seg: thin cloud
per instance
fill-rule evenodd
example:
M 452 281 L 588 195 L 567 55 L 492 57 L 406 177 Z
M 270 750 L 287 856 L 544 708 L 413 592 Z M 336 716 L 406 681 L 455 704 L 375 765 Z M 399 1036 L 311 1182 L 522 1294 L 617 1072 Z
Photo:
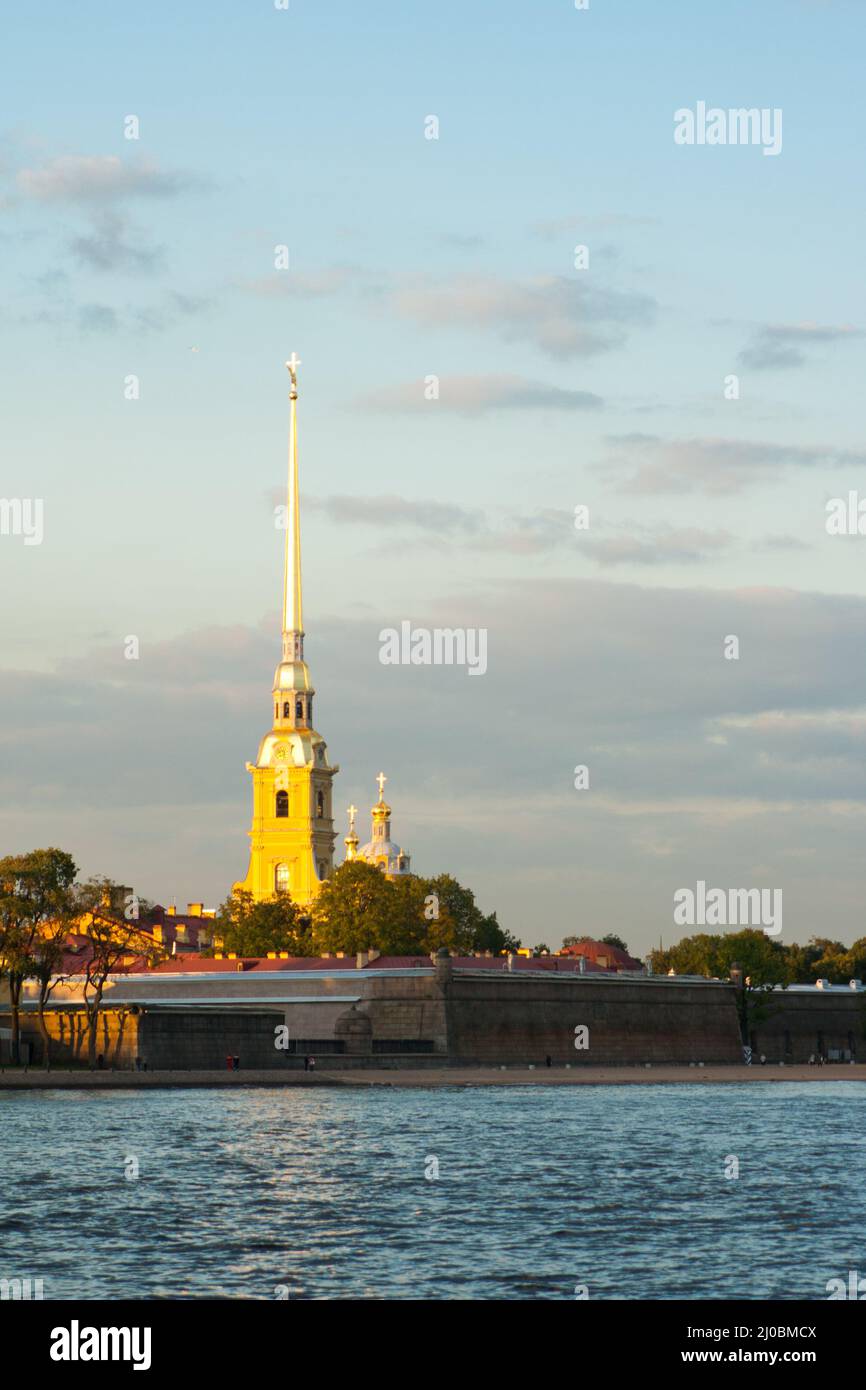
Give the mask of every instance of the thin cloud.
M 604 465 L 605 471 L 628 475 L 618 484 L 621 491 L 648 494 L 697 491 L 713 494 L 732 494 L 775 479 L 788 468 L 863 467 L 866 462 L 866 451 L 841 449 L 827 445 L 801 446 L 715 437 L 671 440 L 649 435 L 631 434 L 609 438 L 614 450 Z
M 482 375 L 468 375 L 438 378 L 438 397 L 432 400 L 427 397 L 428 386 L 425 379 L 382 388 L 365 396 L 362 403 L 370 408 L 382 411 L 435 413 L 441 411 L 474 414 L 503 409 L 522 410 L 529 409 L 579 411 L 601 409 L 604 403 L 601 397 L 591 392 L 557 387 L 534 381 L 516 374 L 498 373 Z
M 304 498 L 304 509 L 322 515 L 335 524 L 415 533 L 411 543 L 455 547 L 474 552 L 534 556 L 560 551 L 565 555 L 579 553 L 603 567 L 632 564 L 639 566 L 700 563 L 729 549 L 734 540 L 725 530 L 711 531 L 697 527 L 641 526 L 634 523 L 616 530 L 595 519 L 591 533 L 575 533 L 574 514 L 564 509 L 543 508 L 530 515 L 501 512 L 495 515 L 464 509 L 453 504 L 388 495 L 373 497 L 337 495 L 324 498 Z M 275 505 L 282 497 L 276 488 L 270 496 Z
M 586 282 L 562 277 L 543 277 L 523 284 L 479 275 L 461 275 L 439 280 L 424 276 L 404 282 L 390 291 L 388 298 L 396 313 L 426 327 L 482 328 L 493 332 L 506 341 L 529 342 L 545 354 L 559 360 L 594 356 L 622 346 L 630 328 L 650 324 L 656 315 L 656 302 L 647 295 L 606 289 Z
M 118 316 L 112 307 L 95 303 L 81 305 L 77 312 L 77 320 L 79 328 L 85 333 L 115 333 L 119 326 Z
M 163 257 L 163 248 L 150 246 L 129 239 L 127 220 L 112 211 L 106 210 L 95 220 L 92 232 L 72 239 L 71 248 L 80 261 L 92 269 L 103 272 L 130 270 L 134 271 L 151 272 L 158 266 Z
M 639 226 L 657 225 L 659 219 L 619 213 L 585 214 L 575 213 L 558 218 L 545 220 L 532 224 L 529 229 L 531 233 L 544 240 L 551 240 L 564 233 L 577 233 L 584 229 L 606 229 Z
M 676 528 L 662 527 L 655 530 L 644 528 L 643 533 L 636 535 L 624 534 L 601 539 L 587 538 L 581 542 L 581 549 L 599 564 L 607 567 L 625 564 L 647 566 L 684 563 L 691 564 L 703 562 L 729 549 L 734 541 L 732 535 L 724 530 L 710 531 L 697 527 Z
M 440 535 L 449 535 L 477 532 L 482 525 L 481 513 L 467 510 L 455 505 L 435 501 L 409 499 L 396 495 L 364 496 L 333 495 L 325 498 L 304 497 L 304 505 L 308 510 L 319 513 L 335 524 L 398 528 L 415 528 Z
M 300 298 L 323 298 L 337 293 L 341 290 L 356 284 L 362 273 L 357 266 L 336 266 L 322 270 L 307 272 L 287 271 L 275 271 L 271 274 L 238 282 L 241 289 L 258 297 L 275 298 L 296 296 Z
M 805 349 L 861 338 L 864 333 L 849 325 L 834 326 L 805 323 L 796 325 L 776 324 L 763 325 L 755 331 L 750 341 L 741 351 L 738 359 L 741 364 L 756 370 L 789 369 L 802 367 L 810 360 Z
M 132 197 L 173 197 L 198 184 L 199 180 L 188 174 L 162 171 L 153 160 L 144 159 L 126 162 L 115 156 L 60 156 L 37 168 L 23 168 L 17 173 L 15 181 L 19 193 L 25 198 L 43 202 L 109 203 Z

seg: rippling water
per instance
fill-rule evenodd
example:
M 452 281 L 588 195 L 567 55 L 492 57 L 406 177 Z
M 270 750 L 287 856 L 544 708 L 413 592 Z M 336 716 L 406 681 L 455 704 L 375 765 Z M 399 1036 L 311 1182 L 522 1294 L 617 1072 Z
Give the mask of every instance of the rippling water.
M 43 1277 L 46 1298 L 193 1297 L 573 1298 L 577 1284 L 586 1284 L 591 1298 L 826 1298 L 826 1280 L 866 1266 L 866 1086 L 843 1083 L 409 1090 L 298 1089 L 0 1092 L 0 1277 Z M 739 1179 L 723 1176 L 728 1155 L 739 1157 Z M 138 1180 L 123 1175 L 131 1157 L 139 1160 Z M 436 1158 L 439 1180 L 425 1178 Z

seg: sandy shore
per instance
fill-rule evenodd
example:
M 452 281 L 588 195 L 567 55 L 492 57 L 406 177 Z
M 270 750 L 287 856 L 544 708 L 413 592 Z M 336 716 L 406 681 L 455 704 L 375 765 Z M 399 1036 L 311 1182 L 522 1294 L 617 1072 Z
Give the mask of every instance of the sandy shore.
M 711 1084 L 767 1084 L 793 1082 L 866 1081 L 866 1066 L 829 1063 L 823 1066 L 683 1066 L 550 1068 L 478 1068 L 334 1070 L 330 1072 L 320 1067 L 312 1074 L 301 1071 L 163 1071 L 159 1072 L 31 1070 L 0 1070 L 0 1089 L 201 1087 L 206 1086 L 379 1086 L 433 1088 L 456 1086 Z

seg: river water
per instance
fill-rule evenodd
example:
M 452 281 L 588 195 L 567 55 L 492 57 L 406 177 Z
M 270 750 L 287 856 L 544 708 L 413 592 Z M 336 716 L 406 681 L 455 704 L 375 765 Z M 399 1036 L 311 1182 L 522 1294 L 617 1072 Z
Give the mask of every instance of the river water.
M 404 1089 L 292 1089 L 0 1092 L 0 1278 L 42 1278 L 45 1298 L 290 1298 L 573 1299 L 585 1290 L 589 1298 L 827 1299 L 826 1281 L 866 1269 L 866 1087 L 857 1083 Z

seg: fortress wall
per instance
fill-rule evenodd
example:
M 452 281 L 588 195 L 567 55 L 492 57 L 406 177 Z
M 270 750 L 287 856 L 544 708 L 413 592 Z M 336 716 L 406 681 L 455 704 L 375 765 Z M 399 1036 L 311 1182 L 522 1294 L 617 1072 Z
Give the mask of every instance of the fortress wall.
M 449 1054 L 451 1061 L 488 1063 L 533 1062 L 543 1064 L 548 1054 L 554 1063 L 577 1065 L 704 1062 L 709 1063 L 742 1063 L 742 1054 L 733 987 L 726 984 L 690 984 L 665 980 L 629 980 L 618 978 L 533 979 L 519 974 L 488 978 L 461 973 L 453 975 L 446 986 Z M 589 1049 L 575 1049 L 575 1025 L 585 1025 L 589 1030 Z
M 288 1053 L 275 1047 L 275 1027 L 283 1023 L 282 1012 L 218 1011 L 191 1009 L 180 1011 L 151 1011 L 142 1015 L 139 1039 L 140 1054 L 150 1070 L 179 1068 L 188 1069 L 226 1069 L 226 1055 L 239 1056 L 241 1068 L 256 1069 L 286 1068 Z
M 866 1061 L 866 994 L 854 992 L 833 991 L 798 994 L 790 991 L 773 993 L 767 1005 L 767 1019 L 752 1023 L 750 1040 L 757 1055 L 764 1054 L 769 1062 L 803 1063 L 822 1052 L 826 1058 L 830 1051 L 853 1055 L 859 1061 Z
M 138 1018 L 128 1012 L 105 1009 L 100 1012 L 97 1034 L 96 1054 L 103 1056 L 103 1065 L 107 1068 L 133 1068 L 138 1046 Z M 67 1012 L 47 1010 L 45 1017 L 50 1040 L 50 1061 L 59 1066 L 75 1063 L 88 1064 L 88 1035 L 84 1011 Z M 29 1011 L 20 1018 L 21 1037 L 31 1044 L 31 1064 L 40 1067 L 43 1061 L 43 1041 L 36 1016 Z
M 320 1066 L 356 1066 L 375 1056 L 377 1065 L 413 1066 L 434 1064 L 543 1065 L 548 1055 L 556 1065 L 629 1065 L 702 1062 L 742 1064 L 734 987 L 727 983 L 611 977 L 452 970 L 444 961 L 436 974 L 352 977 L 357 1013 L 370 1023 L 347 1033 L 344 1026 L 352 1009 L 343 980 L 337 999 L 311 988 L 313 981 L 292 981 L 288 994 L 298 993 L 298 1003 L 256 1004 L 257 987 L 247 992 L 246 1007 L 216 1009 L 203 991 L 200 1004 L 174 1009 L 153 1007 L 140 1014 L 106 1008 L 100 1018 L 97 1049 L 105 1067 L 134 1068 L 136 1055 L 145 1058 L 150 1069 L 224 1069 L 226 1055 L 239 1055 L 241 1068 L 283 1068 L 301 1065 L 299 1054 L 275 1047 L 275 1026 L 287 1023 L 290 1042 L 318 1054 Z M 770 1063 L 803 1063 L 822 1052 L 828 1060 L 866 1059 L 866 994 L 836 990 L 774 993 L 767 1002 L 768 1016 L 752 1024 L 752 1047 Z M 55 1064 L 88 1063 L 84 1013 L 59 1009 L 46 1014 Z M 42 1046 L 35 1015 L 22 1014 L 22 1038 L 33 1043 L 32 1065 L 41 1065 Z M 577 1050 L 574 1045 L 576 1025 L 589 1028 L 589 1048 Z M 411 1053 L 411 1044 L 432 1044 L 432 1053 Z M 324 1002 L 301 1002 L 306 992 L 320 996 Z
M 435 1052 L 444 1054 L 448 1047 L 445 1001 L 432 976 L 422 977 L 400 977 L 393 980 L 371 978 L 365 982 L 365 1000 L 361 1008 L 370 1017 L 373 1027 L 373 1039 L 380 1041 L 424 1040 L 433 1042 Z

